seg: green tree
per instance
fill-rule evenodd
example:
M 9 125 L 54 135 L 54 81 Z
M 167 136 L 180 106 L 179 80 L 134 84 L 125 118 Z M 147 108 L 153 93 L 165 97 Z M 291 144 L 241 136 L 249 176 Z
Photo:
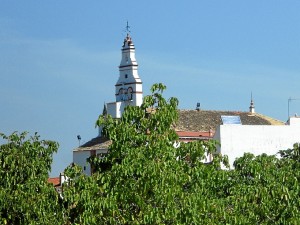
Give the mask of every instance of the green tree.
M 58 147 L 57 143 L 52 141 L 40 140 L 37 134 L 27 139 L 26 132 L 19 134 L 15 132 L 8 136 L 1 134 L 0 135 L 7 143 L 0 146 L 0 224 L 62 224 L 63 218 L 62 209 L 59 202 L 59 197 L 53 186 L 47 183 L 48 174 L 51 167 L 53 153 L 57 151 Z
M 167 101 L 161 96 L 166 87 L 161 84 L 154 84 L 151 90 L 153 95 L 146 96 L 141 107 L 133 106 L 128 106 L 119 120 L 113 119 L 109 116 L 100 116 L 97 122 L 98 127 L 104 125 L 103 132 L 112 142 L 107 155 L 102 157 L 94 157 L 89 160 L 98 171 L 91 177 L 80 175 L 70 168 L 68 174 L 73 174 L 72 183 L 66 184 L 64 188 L 64 200 L 67 206 L 69 217 L 72 223 L 98 224 L 102 223 L 111 224 L 123 224 L 127 223 L 140 224 L 190 224 L 202 221 L 217 221 L 217 218 L 209 218 L 209 209 L 214 208 L 221 214 L 221 209 L 215 208 L 216 202 L 207 200 L 212 194 L 216 198 L 224 195 L 220 188 L 226 188 L 226 179 L 228 171 L 220 170 L 221 163 L 226 163 L 226 159 L 215 153 L 216 147 L 216 142 L 197 142 L 186 144 L 178 144 L 178 137 L 173 127 L 178 117 L 177 106 L 179 101 L 175 98 L 171 98 Z M 207 154 L 214 154 L 214 160 L 212 164 L 205 164 L 205 158 Z M 206 177 L 206 182 L 201 178 Z
M 217 143 L 213 141 L 203 141 L 188 143 L 178 143 L 178 137 L 173 128 L 177 118 L 177 108 L 178 102 L 176 98 L 171 98 L 167 101 L 161 96 L 166 87 L 161 84 L 155 84 L 152 88 L 152 94 L 145 97 L 141 107 L 130 106 L 126 108 L 121 119 L 117 120 L 113 119 L 109 116 L 100 116 L 97 122 L 98 127 L 103 125 L 103 134 L 112 140 L 108 154 L 101 157 L 93 157 L 88 160 L 94 167 L 97 172 L 90 177 L 81 175 L 77 166 L 68 169 L 71 178 L 69 184 L 65 185 L 64 199 L 69 222 L 76 224 L 300 224 L 300 192 L 299 144 L 295 144 L 294 148 L 280 152 L 281 158 L 264 154 L 258 156 L 248 153 L 234 161 L 235 170 L 221 169 L 221 165 L 228 165 L 227 157 L 216 153 L 216 147 Z M 205 157 L 210 154 L 213 158 L 212 163 L 205 163 Z
M 265 154 L 257 156 L 247 153 L 242 157 L 235 161 L 235 169 L 231 173 L 231 180 L 234 181 L 231 187 L 228 200 L 230 199 L 232 211 L 226 216 L 232 220 L 237 218 L 250 224 L 299 224 L 300 220 L 299 212 L 300 208 L 299 195 L 300 197 L 300 186 L 299 184 L 300 174 L 299 170 L 293 169 L 296 163 L 299 169 L 299 163 L 293 156 L 293 152 L 286 150 L 286 158 L 279 158 L 274 155 L 269 156 Z
M 299 142 L 291 149 L 280 151 L 279 156 L 262 154 L 258 156 L 248 153 L 234 161 L 234 169 L 220 169 L 229 164 L 227 157 L 216 153 L 216 141 L 202 141 L 187 143 L 178 143 L 178 137 L 173 128 L 177 118 L 177 98 L 166 100 L 161 96 L 166 86 L 156 83 L 152 88 L 152 94 L 145 97 L 141 107 L 128 106 L 121 119 L 115 120 L 108 115 L 99 117 L 96 125 L 103 126 L 103 134 L 112 140 L 108 154 L 101 157 L 93 157 L 88 160 L 94 167 L 96 172 L 91 176 L 84 175 L 80 166 L 72 165 L 65 169 L 68 180 L 63 186 L 62 199 L 47 181 L 48 174 L 52 160 L 52 154 L 57 151 L 58 144 L 50 141 L 41 141 L 37 135 L 26 139 L 26 133 L 19 134 L 15 133 L 9 136 L 0 135 L 7 143 L 0 146 L 0 223 L 5 224 L 300 224 L 300 177 Z M 205 162 L 208 154 L 214 159 L 210 164 Z

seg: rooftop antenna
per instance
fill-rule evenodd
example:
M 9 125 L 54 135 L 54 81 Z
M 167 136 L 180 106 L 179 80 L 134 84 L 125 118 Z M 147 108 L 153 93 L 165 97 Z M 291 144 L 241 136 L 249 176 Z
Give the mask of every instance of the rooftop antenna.
M 290 102 L 296 100 L 300 100 L 300 98 L 291 98 L 291 96 L 288 100 L 288 120 L 290 116 Z

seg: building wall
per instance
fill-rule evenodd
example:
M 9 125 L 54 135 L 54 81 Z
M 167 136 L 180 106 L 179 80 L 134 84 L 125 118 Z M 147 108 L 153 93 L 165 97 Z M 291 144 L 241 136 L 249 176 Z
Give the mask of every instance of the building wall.
M 83 173 L 87 175 L 91 175 L 91 168 L 90 164 L 85 160 L 90 157 L 91 153 L 90 151 L 73 151 L 73 163 L 74 163 L 82 167 L 83 171 Z
M 92 173 L 91 166 L 87 161 L 88 158 L 94 154 L 99 155 L 97 154 L 107 153 L 107 149 L 100 149 L 96 150 L 91 150 L 77 151 L 73 151 L 73 163 L 74 163 L 82 167 L 83 173 L 90 176 Z
M 107 103 L 107 114 L 112 116 L 114 118 L 121 118 L 122 114 L 123 113 L 126 106 L 129 105 L 134 105 L 132 101 L 128 100 L 130 101 L 123 101 Z
M 263 153 L 270 155 L 276 154 L 280 150 L 284 150 L 290 148 L 292 148 L 294 143 L 300 142 L 300 118 L 291 118 L 290 124 L 286 125 L 277 125 L 279 126 L 271 125 L 221 125 L 216 132 L 214 138 L 219 141 L 221 145 L 217 150 L 223 154 L 221 155 L 228 155 L 231 166 L 232 167 L 234 161 L 237 157 L 241 157 L 245 152 L 249 152 L 255 155 L 259 155 Z

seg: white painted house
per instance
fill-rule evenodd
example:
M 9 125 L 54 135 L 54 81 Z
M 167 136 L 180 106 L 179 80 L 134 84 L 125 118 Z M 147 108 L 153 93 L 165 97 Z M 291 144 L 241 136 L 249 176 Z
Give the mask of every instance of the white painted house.
M 232 166 L 234 161 L 237 157 L 241 157 L 246 151 L 255 155 L 259 155 L 265 153 L 269 155 L 273 155 L 277 154 L 279 150 L 285 150 L 289 148 L 293 148 L 294 143 L 300 142 L 300 117 L 290 117 L 286 125 L 253 125 L 231 124 L 224 124 L 219 126 L 216 131 L 214 138 L 216 140 L 222 145 L 218 147 L 218 151 L 223 155 L 227 155 L 232 168 Z

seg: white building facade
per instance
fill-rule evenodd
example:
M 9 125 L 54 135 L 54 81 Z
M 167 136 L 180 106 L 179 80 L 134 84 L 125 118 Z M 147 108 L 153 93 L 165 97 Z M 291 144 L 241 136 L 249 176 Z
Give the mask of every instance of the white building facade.
M 277 154 L 279 150 L 285 150 L 289 148 L 293 148 L 293 144 L 300 142 L 300 117 L 291 117 L 286 125 L 244 125 L 230 124 L 220 125 L 215 134 L 214 139 L 218 141 L 222 145 L 218 147 L 218 151 L 223 155 L 227 155 L 228 156 L 231 168 L 236 158 L 241 157 L 247 152 L 251 153 L 255 155 L 259 155 L 265 153 L 269 155 L 273 155 Z
M 90 176 L 93 172 L 93 168 L 92 168 L 90 163 L 87 162 L 87 159 L 93 156 L 97 156 L 108 153 L 107 152 L 108 148 L 103 148 L 99 147 L 97 150 L 86 148 L 84 150 L 80 149 L 74 150 L 73 153 L 73 162 L 77 165 L 81 166 L 82 168 L 83 173 Z

